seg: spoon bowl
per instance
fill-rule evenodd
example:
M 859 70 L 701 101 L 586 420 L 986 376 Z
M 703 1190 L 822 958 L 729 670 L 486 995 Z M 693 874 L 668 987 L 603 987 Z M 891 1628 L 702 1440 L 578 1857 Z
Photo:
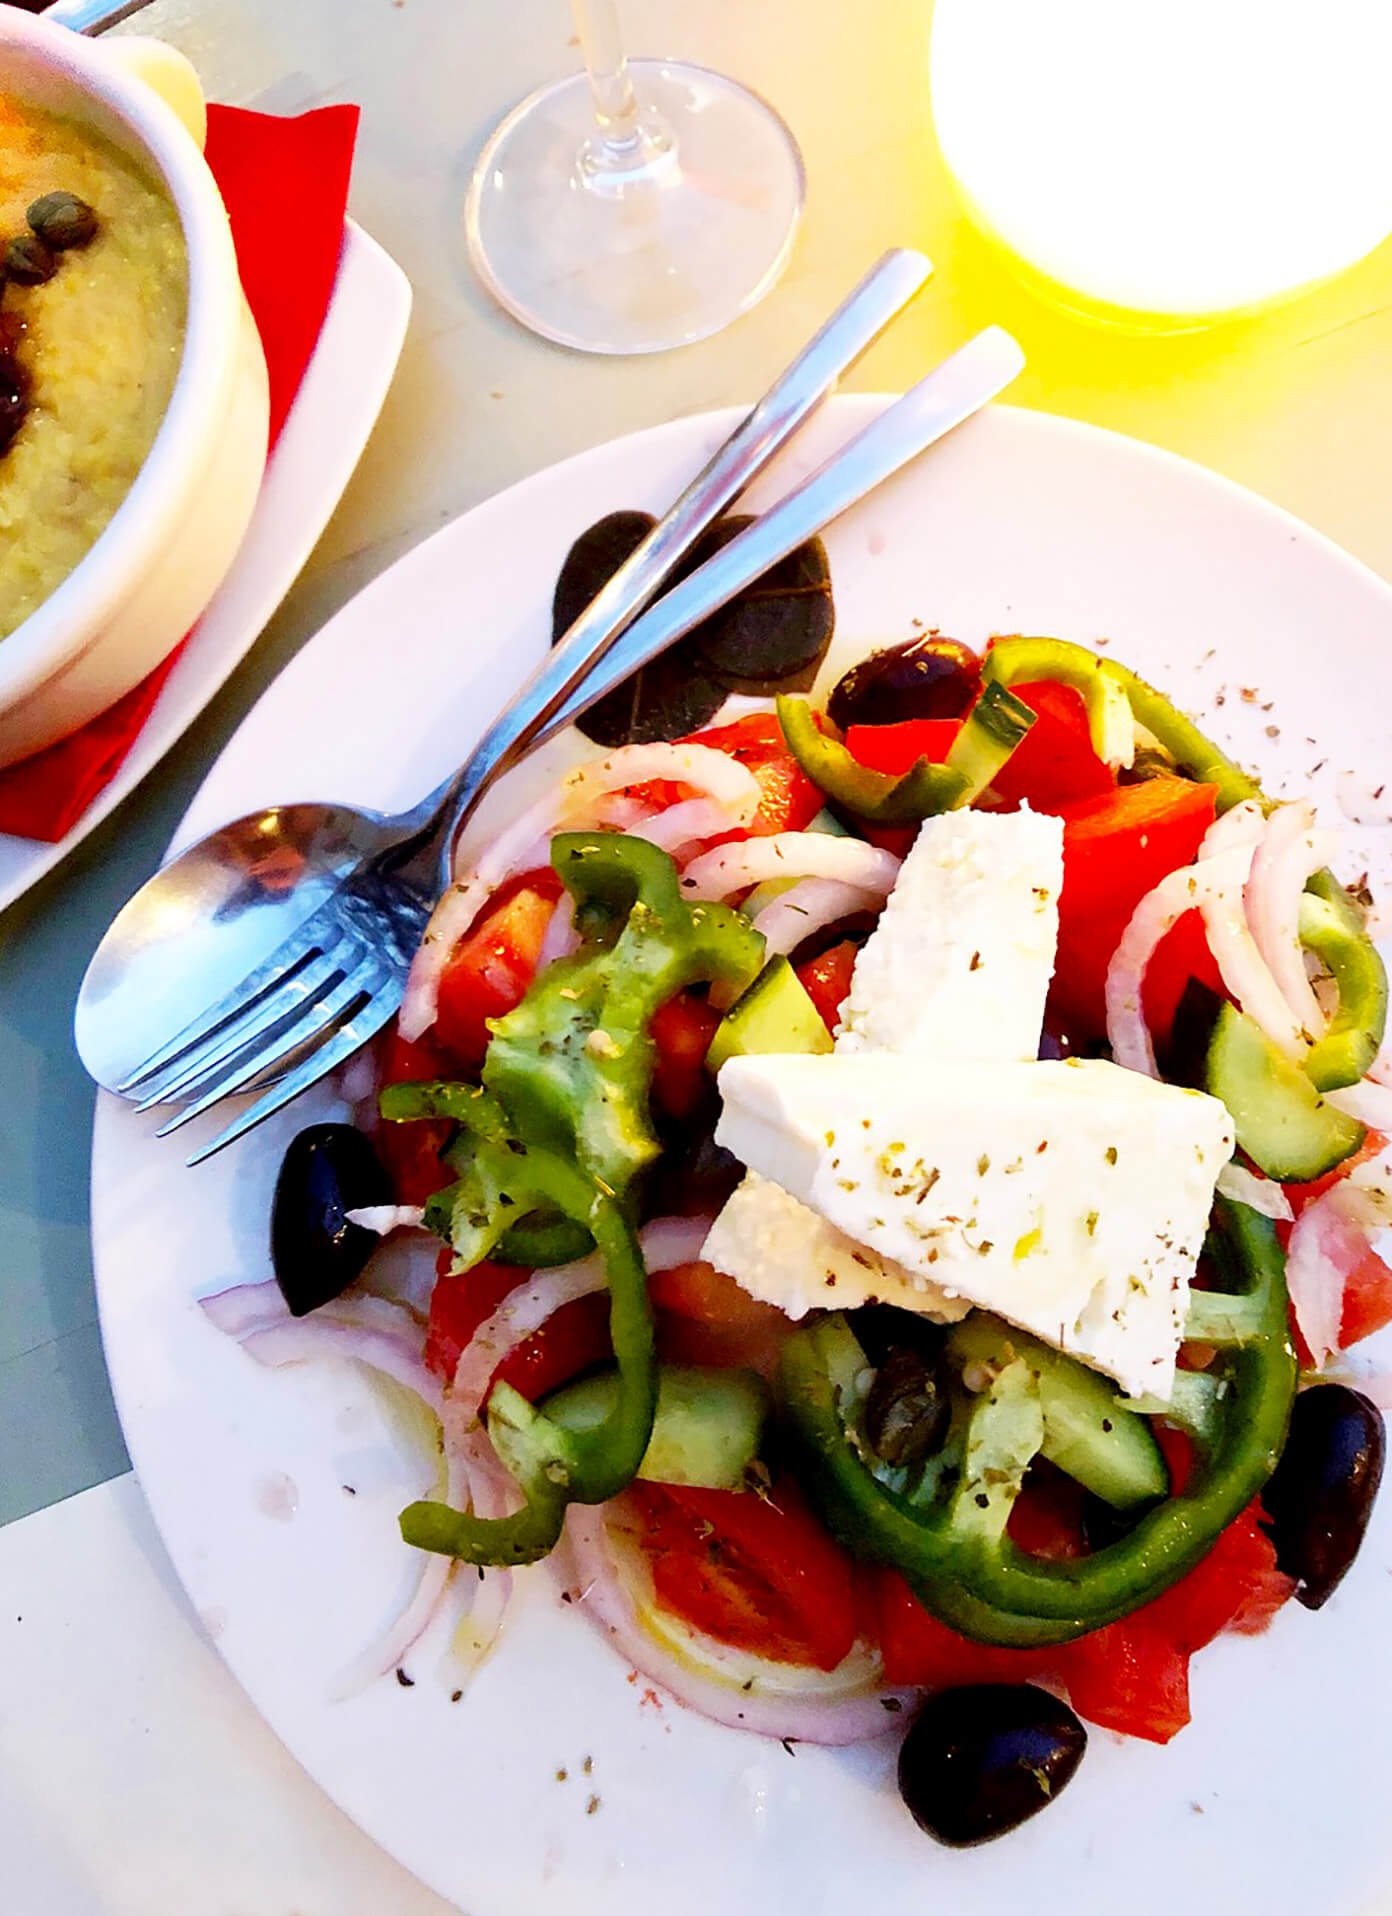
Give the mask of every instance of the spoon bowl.
M 355 868 L 386 851 L 399 838 L 400 822 L 331 802 L 269 807 L 221 827 L 174 858 L 137 892 L 112 922 L 93 957 L 78 996 L 74 1024 L 76 1046 L 87 1072 L 106 1089 L 119 1092 L 166 1040 L 235 988 L 293 936 L 338 891 Z

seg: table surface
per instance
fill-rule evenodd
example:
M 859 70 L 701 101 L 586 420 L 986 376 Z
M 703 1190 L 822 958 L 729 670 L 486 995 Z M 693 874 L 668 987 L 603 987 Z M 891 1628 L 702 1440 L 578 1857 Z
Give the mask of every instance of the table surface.
M 1188 336 L 1140 337 L 1095 327 L 1053 308 L 1015 282 L 960 216 L 934 147 L 925 109 L 929 0 L 759 0 L 622 0 L 630 49 L 692 58 L 731 72 L 771 98 L 802 140 L 809 179 L 807 214 L 790 271 L 766 303 L 720 337 L 677 353 L 626 362 L 573 355 L 528 336 L 492 306 L 468 273 L 460 203 L 473 155 L 506 106 L 579 60 L 564 0 L 156 0 L 137 26 L 170 39 L 197 63 L 211 97 L 285 113 L 347 99 L 365 109 L 351 209 L 400 261 L 416 287 L 415 315 L 397 381 L 363 463 L 314 557 L 248 662 L 152 778 L 54 874 L 0 920 L 0 1294 L 0 1525 L 115 1477 L 127 1466 L 102 1364 L 89 1257 L 87 1186 L 92 1091 L 70 1046 L 70 1007 L 91 950 L 116 908 L 149 872 L 214 754 L 296 648 L 365 583 L 437 526 L 534 470 L 618 433 L 757 394 L 880 250 L 903 243 L 926 249 L 938 267 L 927 292 L 849 378 L 855 389 L 901 389 L 981 323 L 1000 321 L 1019 337 L 1030 363 L 1011 398 L 1164 444 L 1268 495 L 1392 577 L 1392 519 L 1386 510 L 1392 426 L 1392 244 L 1327 288 L 1257 320 Z

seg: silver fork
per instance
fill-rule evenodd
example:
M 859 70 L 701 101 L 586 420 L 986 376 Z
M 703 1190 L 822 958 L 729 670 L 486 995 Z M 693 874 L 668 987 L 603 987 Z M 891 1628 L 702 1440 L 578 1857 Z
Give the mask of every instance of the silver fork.
M 578 670 L 564 670 L 557 654 L 484 738 L 461 773 L 420 809 L 434 808 L 411 836 L 358 870 L 305 925 L 289 950 L 282 946 L 233 994 L 177 1035 L 120 1088 L 155 1102 L 176 1094 L 192 1100 L 160 1133 L 172 1130 L 283 1061 L 289 1052 L 311 1047 L 268 1092 L 188 1161 L 198 1163 L 284 1106 L 378 1031 L 399 1006 L 410 953 L 428 899 L 449 880 L 449 864 L 459 825 L 492 779 L 531 746 L 542 743 L 859 499 L 992 398 L 1016 376 L 1024 361 L 1014 341 L 997 329 L 987 329 L 871 423 L 856 439 L 615 639 L 611 633 L 595 664 L 593 651 Z M 402 915 L 388 927 L 383 924 L 384 890 Z M 362 921 L 344 935 L 345 915 Z M 322 969 L 334 957 L 331 981 Z

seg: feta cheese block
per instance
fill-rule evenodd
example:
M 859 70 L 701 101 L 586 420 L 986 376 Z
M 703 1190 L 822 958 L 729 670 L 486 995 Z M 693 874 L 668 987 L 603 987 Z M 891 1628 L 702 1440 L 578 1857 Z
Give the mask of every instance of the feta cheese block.
M 774 1304 L 795 1320 L 813 1309 L 854 1309 L 870 1303 L 884 1303 L 925 1314 L 941 1322 L 957 1322 L 971 1308 L 966 1302 L 947 1296 L 938 1285 L 859 1243 L 777 1185 L 750 1173 L 720 1211 L 705 1242 L 702 1255 L 718 1270 L 734 1277 L 752 1296 Z
M 890 1051 L 944 1058 L 1034 1059 L 1037 1053 L 1058 938 L 1058 903 L 1063 881 L 1063 825 L 1056 817 L 1029 812 L 995 813 L 961 810 L 926 819 L 909 851 L 875 930 L 858 956 L 835 1045 L 838 1052 Z
M 730 1059 L 719 1075 L 723 1109 L 715 1138 L 738 1158 L 859 1243 L 939 1286 L 947 1295 L 995 1313 L 1116 1379 L 1128 1392 L 1169 1398 L 1192 1276 L 1206 1229 L 1216 1181 L 1234 1146 L 1231 1119 L 1219 1100 L 1098 1061 L 1028 1063 L 905 1059 L 885 1052 L 845 1056 L 753 1056 Z

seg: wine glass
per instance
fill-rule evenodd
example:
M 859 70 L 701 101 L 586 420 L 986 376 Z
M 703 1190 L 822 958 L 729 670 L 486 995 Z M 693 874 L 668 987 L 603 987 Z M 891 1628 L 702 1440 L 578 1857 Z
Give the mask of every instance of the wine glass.
M 790 254 L 806 186 L 800 152 L 786 124 L 765 101 L 738 83 L 692 63 L 625 59 L 613 0 L 570 0 L 587 70 L 535 92 L 513 109 L 488 140 L 472 177 L 466 204 L 467 239 L 473 264 L 493 296 L 522 323 L 548 338 L 581 350 L 610 354 L 653 353 L 715 333 L 756 303 L 776 282 Z

